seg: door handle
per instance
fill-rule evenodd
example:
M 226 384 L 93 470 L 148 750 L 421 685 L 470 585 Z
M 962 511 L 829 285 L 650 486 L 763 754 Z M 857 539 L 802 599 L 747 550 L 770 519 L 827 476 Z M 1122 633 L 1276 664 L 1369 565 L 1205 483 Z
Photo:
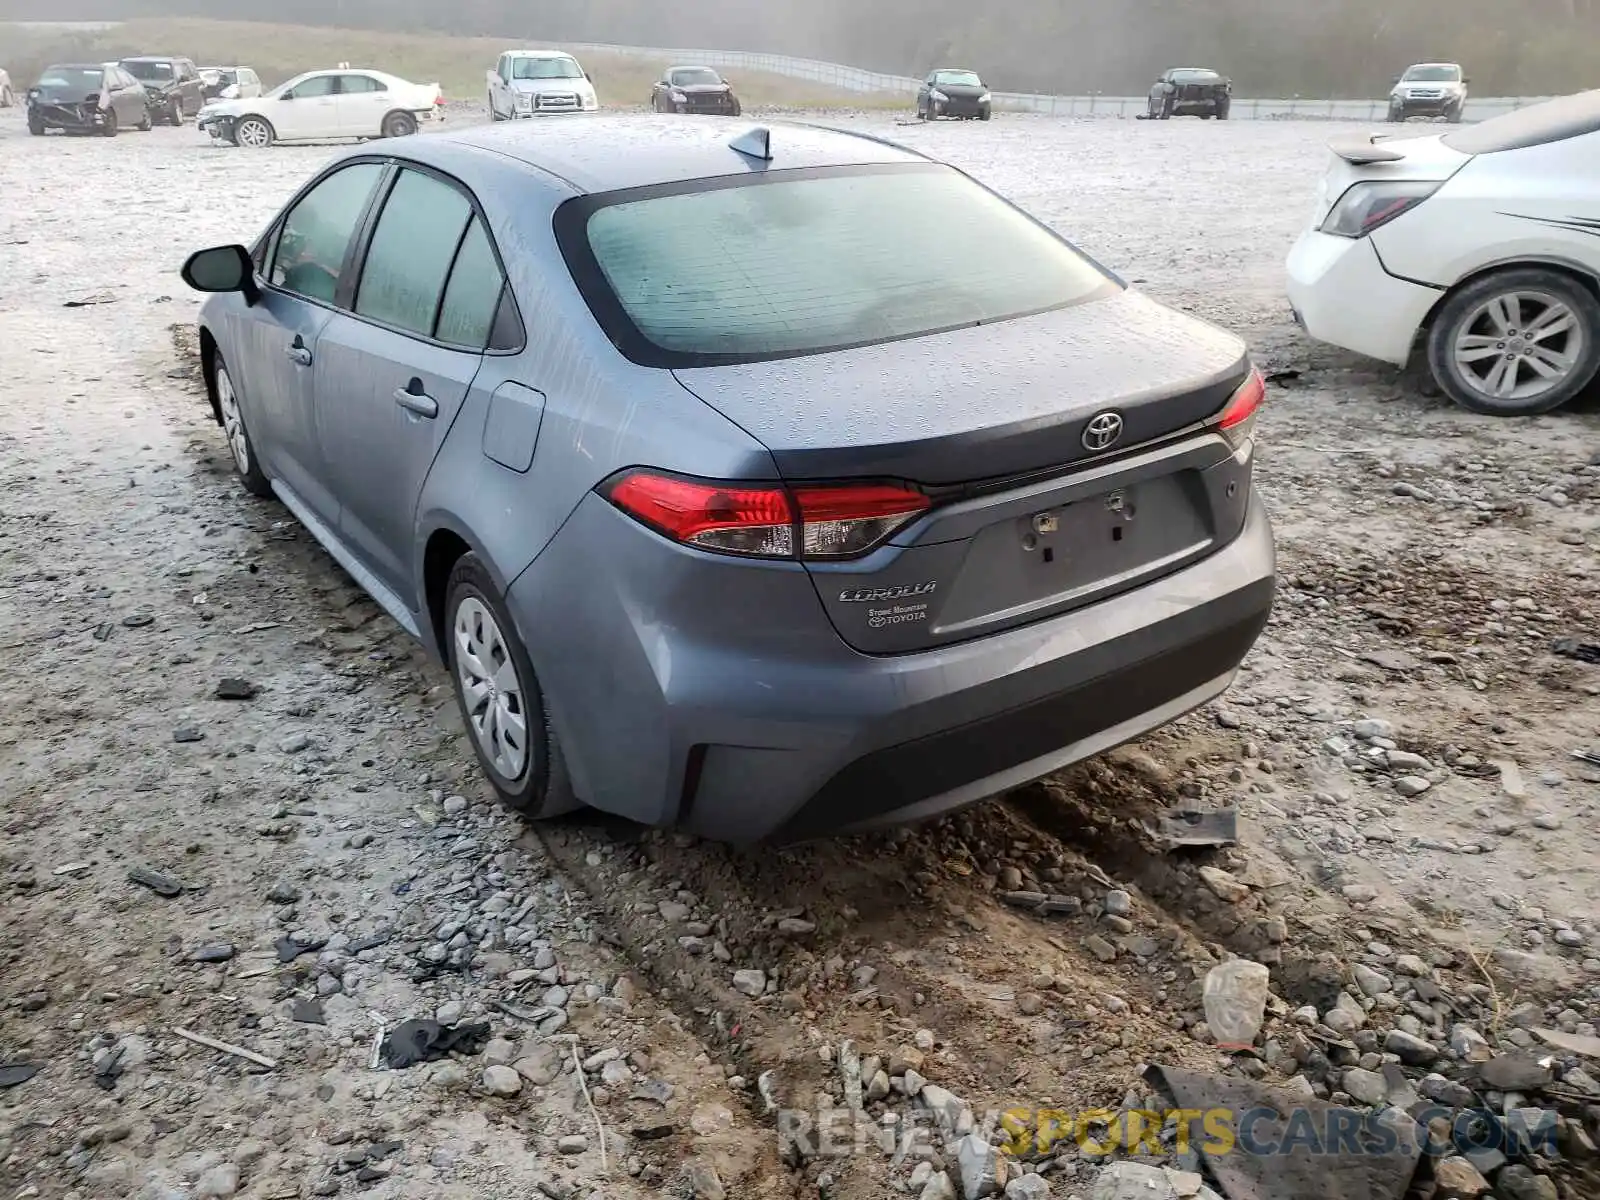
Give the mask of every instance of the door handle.
M 425 418 L 436 418 L 439 410 L 438 402 L 423 391 L 419 380 L 413 380 L 411 387 L 395 389 L 394 396 L 396 402 L 403 408 L 412 413 Z
M 286 349 L 287 356 L 298 366 L 309 366 L 312 362 L 312 352 L 301 343 L 297 336 L 296 342 Z

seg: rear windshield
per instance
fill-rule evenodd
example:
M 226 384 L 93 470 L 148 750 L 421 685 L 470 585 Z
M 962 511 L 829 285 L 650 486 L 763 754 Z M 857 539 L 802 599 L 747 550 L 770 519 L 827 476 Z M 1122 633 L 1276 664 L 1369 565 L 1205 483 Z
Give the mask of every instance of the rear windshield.
M 121 64 L 133 77 L 145 82 L 160 82 L 174 79 L 174 69 L 169 62 L 126 61 Z
M 546 79 L 574 79 L 581 78 L 583 73 L 577 62 L 569 58 L 545 58 L 524 57 L 512 59 L 512 78 L 529 80 Z
M 623 193 L 570 202 L 557 219 L 564 250 L 595 315 L 628 357 L 651 366 L 693 366 L 810 354 L 1006 320 L 1083 301 L 1118 288 L 1108 275 L 1051 232 L 950 167 L 918 163 L 905 167 L 840 168 L 779 173 L 649 189 L 646 199 Z
M 1446 135 L 1442 140 L 1444 144 L 1463 154 L 1485 154 L 1546 144 L 1600 131 L 1600 89 L 1559 98 L 1518 110 Z
M 1402 81 L 1415 82 L 1455 82 L 1460 80 L 1461 70 L 1459 66 L 1449 65 L 1423 65 L 1410 67 L 1402 77 Z

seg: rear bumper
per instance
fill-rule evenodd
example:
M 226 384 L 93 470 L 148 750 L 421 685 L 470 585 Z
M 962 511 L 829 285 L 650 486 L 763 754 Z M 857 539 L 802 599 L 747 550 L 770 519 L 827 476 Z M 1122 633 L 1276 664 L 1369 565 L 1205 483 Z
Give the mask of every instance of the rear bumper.
M 1402 367 L 1408 363 L 1418 330 L 1442 294 L 1439 290 L 1396 278 L 1384 270 L 1371 237 L 1351 239 L 1309 230 L 1297 241 L 1288 258 L 1288 297 L 1299 324 L 1315 339 Z
M 753 572 L 726 590 L 706 591 L 704 564 L 686 570 L 685 551 L 644 532 L 592 495 L 511 590 L 511 607 L 547 693 L 578 793 L 597 807 L 653 825 L 675 824 L 726 842 L 789 840 L 934 817 L 1035 779 L 1165 724 L 1223 691 L 1268 618 L 1274 593 L 1274 543 L 1265 512 L 1253 499 L 1242 534 L 1215 555 L 1133 592 L 1035 625 L 922 653 L 875 657 L 852 652 L 833 632 L 810 585 L 782 570 L 727 563 L 728 572 Z M 588 595 L 573 596 L 573 580 L 593 581 Z

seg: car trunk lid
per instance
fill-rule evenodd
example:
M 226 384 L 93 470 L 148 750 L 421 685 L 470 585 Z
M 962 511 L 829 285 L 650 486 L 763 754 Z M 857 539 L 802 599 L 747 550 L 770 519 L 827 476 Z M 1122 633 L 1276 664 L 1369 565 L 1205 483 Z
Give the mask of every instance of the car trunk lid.
M 1249 471 L 1225 440 L 1207 429 L 1248 374 L 1245 347 L 1235 336 L 1124 290 L 1108 298 L 1026 318 L 830 354 L 675 372 L 685 387 L 764 443 L 786 482 L 890 480 L 914 484 L 933 498 L 934 508 L 861 560 L 807 563 L 820 597 L 844 640 L 865 652 L 894 653 L 962 640 L 1037 620 L 1133 587 L 1215 550 L 1242 526 Z
M 1460 169 L 1471 157 L 1444 144 L 1440 136 L 1399 137 L 1379 133 L 1342 136 L 1328 143 L 1333 157 L 1318 187 L 1314 202 L 1311 226 L 1318 227 L 1342 194 L 1356 183 L 1370 181 L 1444 181 Z

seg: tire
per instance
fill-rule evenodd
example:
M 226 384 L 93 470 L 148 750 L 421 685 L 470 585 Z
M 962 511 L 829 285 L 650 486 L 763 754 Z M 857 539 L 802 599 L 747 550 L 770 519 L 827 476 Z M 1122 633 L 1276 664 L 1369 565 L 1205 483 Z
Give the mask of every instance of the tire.
M 992 110 L 986 108 L 981 111 L 978 119 L 986 122 L 992 120 Z
M 530 662 L 489 573 L 477 555 L 469 552 L 455 563 L 447 583 L 444 617 L 445 656 L 466 730 L 483 771 L 506 805 L 531 821 L 552 818 L 580 808 Z M 521 718 L 520 748 L 516 730 L 499 726 L 498 721 Z M 469 699 L 468 688 L 475 684 L 485 689 Z
M 259 149 L 271 146 L 275 138 L 275 132 L 270 124 L 263 117 L 248 115 L 234 124 L 233 139 L 235 144 L 248 148 Z
M 923 101 L 919 98 L 917 105 L 917 118 L 920 122 L 929 120 Z
M 742 104 L 736 100 L 733 104 L 730 115 L 736 118 L 742 116 Z
M 1229 119 L 1231 104 L 1224 103 L 1218 107 L 1215 114 L 1217 119 L 1221 121 L 1225 121 Z
M 1463 110 L 1461 106 L 1451 108 L 1447 113 L 1446 118 L 1447 122 L 1453 124 L 1457 124 L 1461 122 L 1463 114 Z
M 29 134 L 35 136 L 43 136 L 46 131 L 42 121 L 34 117 L 30 116 L 27 123 Z
M 9 108 L 13 107 L 15 103 L 14 91 L 9 85 L 0 90 L 0 107 Z
M 409 136 L 416 133 L 418 127 L 416 119 L 410 112 L 402 111 L 397 111 L 389 114 L 384 118 L 381 128 L 381 136 L 391 138 Z
M 1452 293 L 1437 312 L 1427 334 L 1429 369 L 1443 392 L 1468 411 L 1495 416 L 1523 416 L 1552 411 L 1573 399 L 1591 383 L 1600 367 L 1600 300 L 1572 278 L 1554 270 L 1533 267 L 1504 270 L 1473 280 Z M 1561 325 L 1560 311 L 1571 318 L 1570 330 L 1538 335 L 1536 342 L 1525 337 L 1527 330 L 1510 325 L 1510 321 L 1529 321 L 1535 330 L 1543 322 Z M 1557 380 L 1533 391 L 1546 377 L 1534 364 L 1555 367 L 1554 359 L 1569 360 Z M 1523 395 L 1497 395 L 1495 385 L 1504 379 L 1503 361 L 1513 362 L 1507 387 Z M 1501 359 L 1495 351 L 1503 348 L 1521 357 Z M 1473 350 L 1484 351 L 1461 362 L 1462 355 Z M 1472 338 L 1475 345 L 1457 346 L 1463 338 Z M 1515 310 L 1506 302 L 1515 297 Z
M 112 108 L 106 112 L 106 119 L 101 129 L 101 136 L 108 138 L 114 138 L 118 132 L 118 118 L 116 110 Z
M 1171 119 L 1173 115 L 1174 105 L 1168 101 L 1163 101 L 1160 111 L 1158 119 L 1165 121 Z
M 149 111 L 148 106 L 143 109 L 142 117 L 136 128 L 142 132 L 149 132 L 153 127 L 153 120 Z
M 491 122 L 501 122 L 503 119 L 494 105 L 493 93 L 487 94 L 487 105 Z
M 214 356 L 211 381 L 212 393 L 217 403 L 217 414 L 227 440 L 236 472 L 247 492 L 259 499 L 273 496 L 272 486 L 260 467 L 258 457 L 243 416 L 242 406 L 232 382 L 231 373 L 219 349 Z

